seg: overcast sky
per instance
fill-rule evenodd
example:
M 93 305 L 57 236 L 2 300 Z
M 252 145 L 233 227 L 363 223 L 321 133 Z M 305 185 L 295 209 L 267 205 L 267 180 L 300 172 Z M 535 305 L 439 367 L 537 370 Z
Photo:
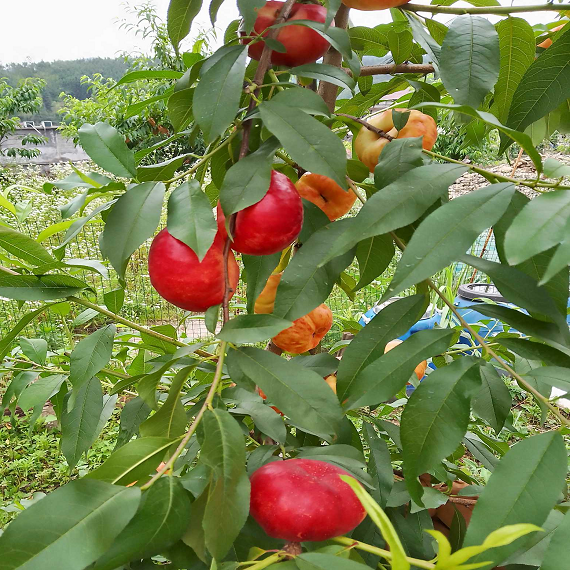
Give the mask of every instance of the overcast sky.
M 128 16 L 125 3 L 114 0 L 98 0 L 94 1 L 78 0 L 0 0 L 2 18 L 4 22 L 0 52 L 0 63 L 48 61 L 95 57 L 113 57 L 124 51 L 147 51 L 148 45 L 140 37 L 119 28 L 119 21 Z M 390 21 L 389 11 L 362 12 L 351 10 L 352 24 L 372 26 Z M 217 25 L 220 38 L 227 24 L 238 17 L 235 0 L 226 0 L 220 9 Z M 200 28 L 211 28 L 207 11 L 209 0 L 204 0 L 204 8 L 196 20 L 190 38 Z M 556 12 L 548 12 L 546 16 L 529 13 L 521 15 L 533 23 L 547 23 L 555 20 Z M 160 16 L 165 19 L 169 0 L 153 0 Z M 516 5 L 535 4 L 538 0 L 516 0 Z M 141 4 L 142 0 L 133 0 L 130 5 Z M 512 4 L 507 0 L 500 0 L 502 5 Z M 453 16 L 437 18 L 445 22 Z M 429 0 L 415 0 L 427 4 Z

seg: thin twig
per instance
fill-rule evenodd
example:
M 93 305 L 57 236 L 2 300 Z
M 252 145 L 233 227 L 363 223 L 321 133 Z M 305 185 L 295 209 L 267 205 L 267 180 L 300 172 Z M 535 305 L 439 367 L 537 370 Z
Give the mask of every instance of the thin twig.
M 214 377 L 205 401 L 188 430 L 180 442 L 177 448 L 160 470 L 145 484 L 141 486 L 141 490 L 149 489 L 156 481 L 172 467 L 175 461 L 182 452 L 190 439 L 195 432 L 206 410 L 212 406 L 212 402 L 222 375 L 223 365 L 228 342 L 224 341 L 220 345 L 219 356 Z
M 531 393 L 547 407 L 548 407 L 552 414 L 558 418 L 563 425 L 570 426 L 570 420 L 564 417 L 560 410 L 554 405 L 547 398 L 534 388 L 509 366 L 507 362 L 500 357 L 469 323 L 467 323 L 461 314 L 451 301 L 450 302 L 430 278 L 426 280 L 428 285 L 440 298 L 445 304 L 455 315 L 463 328 L 467 329 L 470 333 L 479 343 L 482 348 L 489 356 L 493 358 L 527 391 Z M 404 251 L 406 246 L 393 231 L 391 235 L 399 249 Z
M 395 138 L 393 137 L 382 130 L 372 125 L 366 121 L 360 118 L 350 115 L 342 113 L 336 113 L 336 115 L 348 118 L 362 125 L 369 130 L 373 132 L 383 138 L 388 139 L 386 140 L 391 141 Z
M 521 6 L 494 6 L 472 7 L 458 7 L 435 5 L 406 4 L 403 8 L 408 11 L 415 12 L 427 12 L 437 14 L 455 14 L 459 15 L 468 14 L 482 14 L 507 15 L 513 13 L 545 11 L 563 11 L 570 10 L 570 3 L 560 4 L 549 3 L 544 4 Z
M 537 190 L 537 187 L 552 188 L 569 190 L 570 186 L 564 186 L 557 183 L 550 183 L 534 180 L 528 180 L 518 179 L 501 175 L 491 171 L 483 169 L 474 165 L 470 164 L 454 159 L 445 156 L 425 149 L 423 149 L 424 154 L 426 154 L 432 157 L 452 163 L 461 165 L 485 177 L 491 177 L 498 181 L 511 182 L 514 184 L 526 186 Z

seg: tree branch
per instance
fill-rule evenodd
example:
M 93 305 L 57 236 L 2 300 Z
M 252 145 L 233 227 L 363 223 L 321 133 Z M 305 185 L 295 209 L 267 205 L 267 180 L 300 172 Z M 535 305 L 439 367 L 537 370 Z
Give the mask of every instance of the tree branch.
M 560 4 L 549 3 L 547 4 L 513 6 L 497 6 L 469 7 L 459 7 L 435 5 L 405 4 L 402 8 L 408 11 L 415 12 L 426 12 L 436 14 L 455 14 L 459 15 L 468 14 L 483 14 L 506 15 L 513 13 L 547 11 L 565 11 L 570 10 L 570 3 Z
M 331 112 L 334 110 L 338 90 L 338 86 L 325 81 L 321 81 L 318 88 L 318 93 L 323 99 Z M 332 65 L 341 69 L 342 55 L 335 48 L 331 46 L 325 55 L 323 61 L 324 64 Z M 349 13 L 350 9 L 342 3 L 335 17 L 335 26 L 338 28 L 346 29 L 348 25 Z
M 389 74 L 391 75 L 403 73 L 414 73 L 427 74 L 435 72 L 432 64 L 419 64 L 405 63 L 403 64 L 391 64 L 367 66 L 363 66 L 360 72 L 360 76 L 369 76 L 385 74 Z M 345 68 L 342 69 L 350 75 L 353 75 L 351 71 Z
M 228 267 L 231 242 L 230 236 L 233 235 L 236 221 L 236 214 L 232 214 L 228 219 L 229 232 L 224 245 L 223 256 L 225 283 L 225 287 L 222 305 L 222 311 L 224 324 L 229 320 L 229 298 L 232 291 L 229 279 Z M 271 56 L 272 50 L 266 42 L 265 44 L 252 82 L 257 86 L 251 96 L 247 112 L 251 112 L 255 107 L 259 96 L 265 75 L 271 64 Z M 247 120 L 243 122 L 242 139 L 239 154 L 239 160 L 243 159 L 248 153 L 251 128 L 251 120 Z M 279 24 L 286 20 L 290 13 L 296 0 L 287 0 L 283 5 L 279 14 L 274 23 Z M 266 38 L 275 39 L 279 32 L 279 29 L 271 29 Z
M 349 115 L 342 113 L 336 113 L 337 116 L 342 116 L 350 119 L 362 125 L 369 130 L 373 132 L 383 138 L 385 138 L 390 141 L 392 141 L 394 137 L 386 133 L 382 130 L 372 125 L 364 120 L 351 115 Z

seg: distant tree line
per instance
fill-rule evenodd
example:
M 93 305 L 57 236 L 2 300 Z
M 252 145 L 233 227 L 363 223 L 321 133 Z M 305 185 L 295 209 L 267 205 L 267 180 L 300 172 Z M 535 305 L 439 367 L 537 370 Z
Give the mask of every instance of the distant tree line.
M 81 83 L 81 77 L 86 75 L 91 77 L 98 72 L 105 78 L 120 79 L 131 66 L 131 60 L 127 57 L 119 57 L 117 58 L 99 58 L 79 59 L 66 61 L 60 60 L 51 62 L 23 63 L 13 63 L 0 66 L 0 78 L 6 78 L 8 84 L 15 87 L 23 80 L 30 77 L 42 78 L 46 84 L 42 92 L 43 107 L 33 114 L 20 114 L 21 118 L 31 120 L 49 120 L 58 121 L 57 109 L 63 105 L 59 95 L 63 92 L 81 100 L 89 97 L 88 89 L 89 85 Z

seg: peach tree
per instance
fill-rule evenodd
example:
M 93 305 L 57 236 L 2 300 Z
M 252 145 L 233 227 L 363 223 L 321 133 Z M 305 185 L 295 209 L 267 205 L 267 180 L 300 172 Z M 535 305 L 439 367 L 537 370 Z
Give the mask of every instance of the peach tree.
M 100 466 L 72 480 L 22 512 L 0 535 L 0 570 L 133 570 L 160 566 L 183 569 L 357 570 L 367 568 L 463 570 L 485 568 L 561 570 L 570 556 L 570 518 L 566 486 L 568 413 L 558 405 L 552 389 L 570 392 L 570 333 L 567 319 L 570 248 L 570 167 L 551 159 L 543 161 L 535 146 L 552 131 L 567 132 L 570 120 L 570 4 L 501 5 L 495 0 L 470 0 L 468 7 L 375 0 L 313 2 L 237 0 L 241 18 L 226 29 L 223 46 L 208 58 L 179 51 L 203 0 L 170 0 L 167 31 L 185 71 L 164 73 L 142 71 L 121 81 L 171 77 L 168 111 L 179 137 L 202 136 L 208 148 L 202 157 L 184 153 L 162 163 L 139 165 L 146 152 L 132 153 L 117 130 L 103 122 L 83 125 L 78 133 L 83 148 L 109 175 L 81 172 L 44 188 L 84 188 L 66 210 L 68 220 L 46 230 L 62 233 L 59 247 L 51 250 L 8 224 L 0 226 L 0 295 L 29 306 L 29 311 L 0 342 L 0 353 L 11 378 L 1 406 L 29 411 L 32 425 L 49 399 L 61 425 L 61 449 L 72 471 L 100 434 L 120 395 L 124 395 L 117 446 Z M 214 338 L 199 344 L 183 341 L 173 325 L 146 327 L 121 315 L 131 255 L 150 237 L 149 273 L 153 286 L 168 301 L 188 311 L 203 312 Z M 432 152 L 439 119 L 451 115 L 472 144 L 498 132 L 501 154 L 515 143 L 532 161 L 536 174 L 530 179 L 506 176 Z M 317 350 L 334 317 L 325 303 L 336 286 L 356 296 L 393 262 L 398 264 L 377 315 L 343 344 L 342 358 Z M 484 319 L 502 322 L 499 335 L 484 336 L 484 323 L 471 324 L 431 278 L 456 261 L 485 274 L 509 303 L 476 303 Z M 44 312 L 72 305 L 105 317 L 108 322 L 66 350 L 48 355 L 46 341 L 22 337 L 25 327 Z M 103 291 L 104 305 L 92 302 L 96 291 L 75 275 L 76 267 L 98 269 L 92 261 L 68 258 L 67 245 L 98 215 L 104 223 L 99 242 L 122 287 Z M 531 431 L 516 425 L 508 385 L 516 385 L 535 399 L 543 413 L 543 428 Z M 427 310 L 431 298 L 440 300 L 453 316 L 453 324 L 407 333 Z M 500 262 L 466 254 L 478 235 L 493 228 Z M 391 23 L 368 27 L 350 25 L 350 10 L 390 9 Z M 468 170 L 486 179 L 479 189 L 450 200 L 449 187 Z M 241 280 L 246 291 L 246 309 L 236 316 L 230 301 Z M 544 24 L 533 27 L 517 13 L 540 12 Z M 380 114 L 369 110 L 394 92 L 395 103 Z M 212 0 L 209 9 L 213 25 L 224 1 Z M 355 261 L 360 281 L 352 283 L 345 271 Z M 383 59 L 378 65 L 363 65 L 365 55 Z M 444 14 L 451 20 L 445 25 L 431 16 Z M 10 213 L 13 206 L 0 196 L 0 205 Z M 407 398 L 408 382 L 417 386 Z

